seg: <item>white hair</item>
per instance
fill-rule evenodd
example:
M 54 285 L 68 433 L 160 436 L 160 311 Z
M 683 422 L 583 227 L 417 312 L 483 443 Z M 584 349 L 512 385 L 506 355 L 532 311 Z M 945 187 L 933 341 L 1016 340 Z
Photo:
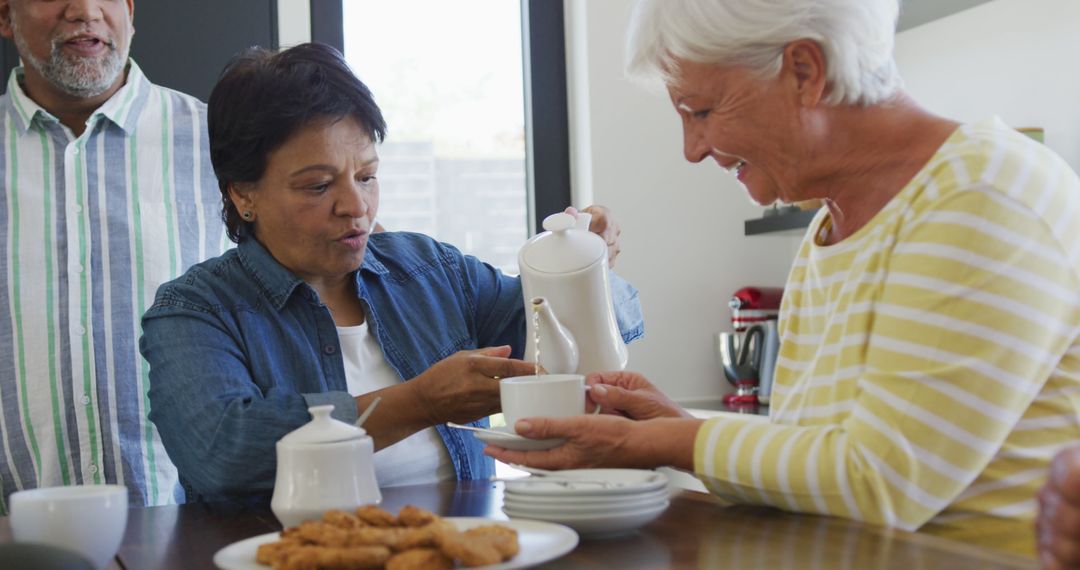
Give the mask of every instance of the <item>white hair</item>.
M 678 79 L 677 59 L 700 63 L 744 66 L 766 79 L 776 77 L 781 68 L 784 46 L 802 38 L 814 41 L 823 49 L 826 62 L 828 92 L 824 103 L 871 105 L 889 99 L 903 86 L 893 58 L 895 29 L 899 12 L 899 0 L 640 0 L 631 21 L 627 49 L 627 73 L 638 78 L 660 78 L 669 85 Z

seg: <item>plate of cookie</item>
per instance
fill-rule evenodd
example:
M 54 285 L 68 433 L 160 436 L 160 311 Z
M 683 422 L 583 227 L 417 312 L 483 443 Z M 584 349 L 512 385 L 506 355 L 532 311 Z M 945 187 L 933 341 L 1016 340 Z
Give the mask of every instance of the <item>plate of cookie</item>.
M 509 570 L 529 567 L 558 558 L 573 549 L 579 541 L 577 533 L 567 526 L 538 520 L 514 520 L 504 521 L 475 517 L 441 517 L 423 509 L 406 505 L 397 516 L 375 506 L 366 506 L 353 511 L 327 511 L 319 521 L 307 521 L 295 527 L 238 541 L 219 550 L 213 558 L 214 565 L 223 570 L 288 570 L 294 568 L 384 568 L 391 570 L 474 568 L 485 570 Z

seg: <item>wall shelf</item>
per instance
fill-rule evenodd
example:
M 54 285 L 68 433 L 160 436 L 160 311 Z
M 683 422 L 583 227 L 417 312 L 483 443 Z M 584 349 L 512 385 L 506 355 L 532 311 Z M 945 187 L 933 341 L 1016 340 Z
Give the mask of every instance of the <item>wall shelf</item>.
M 744 221 L 744 235 L 756 235 L 795 230 L 803 230 L 808 226 L 819 210 L 799 210 L 779 213 Z
M 903 31 L 989 2 L 991 0 L 905 0 L 901 6 L 900 16 L 897 31 Z

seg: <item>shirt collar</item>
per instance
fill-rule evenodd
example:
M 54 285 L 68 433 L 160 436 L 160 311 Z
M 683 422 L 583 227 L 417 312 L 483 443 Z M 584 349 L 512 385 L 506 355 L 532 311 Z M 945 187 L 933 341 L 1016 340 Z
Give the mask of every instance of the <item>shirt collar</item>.
M 379 245 L 381 238 L 376 234 L 369 234 L 368 241 L 363 261 L 359 270 L 361 272 L 370 272 L 379 275 L 387 274 L 389 271 L 383 263 L 379 259 Z
M 252 236 L 242 236 L 237 247 L 238 256 L 242 265 L 263 292 L 270 300 L 275 309 L 280 310 L 303 281 L 275 260 L 268 250 Z
M 134 60 L 128 59 L 127 79 L 119 90 L 95 111 L 88 120 L 88 124 L 93 124 L 98 115 L 104 116 L 129 134 L 133 131 L 150 91 L 151 84 Z M 35 121 L 57 121 L 58 119 L 27 96 L 22 87 L 22 80 L 25 71 L 23 66 L 19 66 L 10 73 L 6 91 L 10 96 L 13 117 L 20 135 L 24 135 Z
M 274 259 L 268 250 L 252 236 L 244 235 L 237 247 L 239 259 L 249 274 L 270 300 L 275 309 L 280 310 L 303 282 L 302 280 Z M 377 259 L 378 254 L 372 249 L 373 241 L 370 238 L 363 262 L 357 274 L 365 271 L 380 275 L 388 273 L 388 269 Z M 312 293 L 314 299 L 314 291 L 309 288 L 304 288 Z

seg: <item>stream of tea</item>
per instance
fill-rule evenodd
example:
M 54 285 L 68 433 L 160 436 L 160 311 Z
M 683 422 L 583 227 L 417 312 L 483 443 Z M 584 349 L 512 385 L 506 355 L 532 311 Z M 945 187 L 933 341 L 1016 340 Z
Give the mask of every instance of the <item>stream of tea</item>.
M 540 376 L 540 319 L 539 315 L 540 305 L 539 303 L 534 302 L 532 306 L 533 310 L 532 321 L 534 344 L 534 360 L 535 364 L 534 373 L 536 376 Z

